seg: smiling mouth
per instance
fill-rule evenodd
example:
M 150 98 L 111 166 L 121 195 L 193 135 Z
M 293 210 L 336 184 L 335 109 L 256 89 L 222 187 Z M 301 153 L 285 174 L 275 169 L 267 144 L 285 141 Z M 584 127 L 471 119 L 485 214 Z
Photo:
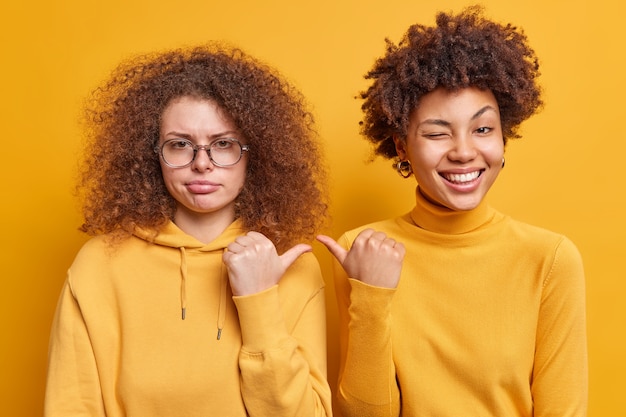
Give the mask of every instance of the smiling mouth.
M 475 180 L 482 174 L 483 170 L 479 170 L 473 172 L 460 174 L 444 173 L 439 175 L 451 183 L 458 184 L 463 184 L 471 182 Z

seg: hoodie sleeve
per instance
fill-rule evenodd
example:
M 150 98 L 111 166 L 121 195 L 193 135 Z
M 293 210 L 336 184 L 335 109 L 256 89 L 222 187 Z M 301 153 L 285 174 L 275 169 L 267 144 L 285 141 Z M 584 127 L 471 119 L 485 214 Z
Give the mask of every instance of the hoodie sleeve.
M 105 413 L 96 362 L 85 323 L 78 304 L 74 296 L 68 279 L 65 284 L 60 296 L 51 331 L 47 380 L 44 410 L 45 417 L 104 417 Z
M 326 376 L 326 331 L 324 286 L 317 260 L 310 254 L 311 261 L 295 262 L 278 285 L 258 294 L 233 298 L 238 311 L 243 342 L 239 357 L 242 397 L 250 417 L 269 416 L 332 416 L 331 395 Z
M 400 413 L 400 392 L 396 379 L 395 365 L 393 359 L 391 337 L 391 303 L 396 290 L 372 286 L 348 277 L 338 262 L 334 261 L 334 276 L 339 318 L 340 350 L 339 378 L 337 398 L 337 405 L 343 416 L 374 416 L 397 417 Z M 350 241 L 345 234 L 338 242 L 346 249 L 350 247 Z

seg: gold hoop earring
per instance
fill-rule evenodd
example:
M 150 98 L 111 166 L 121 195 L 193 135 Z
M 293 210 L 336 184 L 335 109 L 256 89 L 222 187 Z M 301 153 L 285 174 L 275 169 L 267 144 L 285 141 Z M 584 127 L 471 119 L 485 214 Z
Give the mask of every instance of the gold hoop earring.
M 399 160 L 395 165 L 395 167 L 399 175 L 406 179 L 410 177 L 413 173 L 412 168 L 410 161 L 406 160 Z
M 504 168 L 505 166 L 505 159 L 503 156 L 502 160 L 502 164 L 501 168 Z

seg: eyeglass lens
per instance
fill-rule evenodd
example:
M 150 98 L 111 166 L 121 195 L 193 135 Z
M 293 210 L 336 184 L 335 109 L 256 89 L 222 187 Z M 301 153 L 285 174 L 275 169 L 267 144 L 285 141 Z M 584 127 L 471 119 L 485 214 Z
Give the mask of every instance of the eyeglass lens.
M 198 146 L 187 140 L 174 139 L 166 141 L 162 146 L 162 156 L 166 163 L 172 166 L 181 167 L 188 165 L 197 157 L 196 153 L 203 150 L 207 151 L 211 160 L 215 165 L 224 166 L 228 166 L 236 164 L 241 158 L 242 154 L 242 146 L 237 140 L 228 138 L 214 141 L 210 145 Z

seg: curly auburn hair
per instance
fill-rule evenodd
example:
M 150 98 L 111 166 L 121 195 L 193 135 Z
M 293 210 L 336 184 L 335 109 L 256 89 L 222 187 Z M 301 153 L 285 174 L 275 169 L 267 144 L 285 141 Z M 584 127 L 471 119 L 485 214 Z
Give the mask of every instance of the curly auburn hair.
M 418 24 L 412 25 L 397 46 L 386 38 L 386 54 L 378 60 L 364 78 L 374 80 L 371 86 L 359 95 L 364 101 L 362 108 L 365 118 L 361 123 L 361 132 L 375 147 L 374 153 L 390 159 L 397 157 L 393 137 L 406 137 L 411 113 L 419 103 L 421 97 L 439 87 L 451 90 L 473 87 L 491 91 L 498 102 L 505 145 L 509 138 L 519 138 L 518 126 L 542 107 L 541 90 L 536 81 L 540 73 L 538 60 L 523 31 L 510 24 L 502 25 L 486 19 L 482 16 L 483 8 L 479 6 L 470 6 L 457 15 L 441 12 L 436 15 L 436 26 L 430 27 Z
M 87 144 L 79 175 L 77 191 L 83 202 L 84 223 L 80 229 L 90 235 L 110 233 L 114 236 L 127 236 L 139 227 L 157 231 L 175 216 L 176 202 L 166 189 L 160 168 L 159 155 L 153 150 L 159 139 L 161 116 L 166 106 L 174 99 L 186 96 L 212 100 L 231 117 L 250 145 L 245 184 L 236 201 L 236 216 L 242 220 L 244 228 L 265 234 L 280 249 L 285 249 L 302 239 L 311 239 L 322 225 L 327 213 L 326 170 L 313 124 L 314 119 L 302 94 L 273 69 L 237 49 L 217 44 L 209 44 L 134 57 L 120 64 L 109 79 L 88 98 L 84 119 Z

